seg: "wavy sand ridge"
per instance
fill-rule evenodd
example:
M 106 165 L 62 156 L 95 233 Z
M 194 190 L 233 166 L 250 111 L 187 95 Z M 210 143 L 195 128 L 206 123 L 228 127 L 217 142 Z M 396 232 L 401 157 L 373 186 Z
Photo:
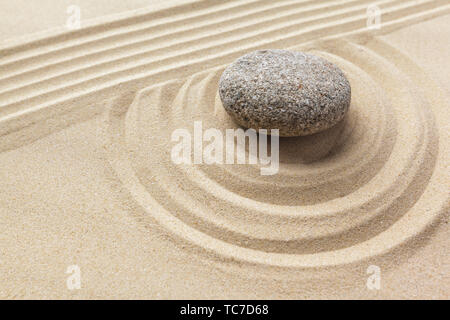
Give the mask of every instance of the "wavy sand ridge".
M 352 263 L 382 255 L 407 242 L 425 230 L 448 209 L 448 195 L 443 184 L 449 178 L 445 166 L 448 161 L 449 140 L 444 130 L 448 105 L 439 91 L 408 58 L 379 40 L 371 40 L 366 47 L 341 39 L 318 42 L 308 49 L 333 61 L 343 69 L 351 82 L 353 95 L 351 110 L 344 123 L 321 134 L 308 137 L 280 139 L 280 174 L 273 176 L 259 176 L 259 166 L 220 165 L 186 166 L 173 164 L 170 160 L 170 137 L 173 130 L 180 128 L 191 128 L 195 120 L 202 120 L 205 128 L 218 126 L 222 130 L 235 127 L 224 112 L 217 94 L 217 82 L 223 67 L 191 76 L 185 81 L 173 81 L 141 91 L 128 109 L 123 107 L 123 100 L 106 113 L 106 125 L 110 138 L 111 162 L 123 183 L 146 212 L 179 237 L 217 255 L 259 265 L 285 267 L 320 267 Z M 303 154 L 311 154 L 313 158 L 303 158 Z
M 71 33 L 67 37 L 58 36 L 0 50 L 0 118 L 3 149 L 15 147 L 26 141 L 24 134 L 30 139 L 49 126 L 46 119 L 77 110 L 78 114 L 67 117 L 69 122 L 91 117 L 101 109 L 102 105 L 86 107 L 94 96 L 100 101 L 147 85 L 185 76 L 229 61 L 250 50 L 266 47 L 284 47 L 306 42 L 322 37 L 362 31 L 366 28 L 366 8 L 373 1 L 255 1 L 249 2 L 233 1 L 225 3 L 209 0 L 195 6 L 181 6 L 173 9 L 173 17 L 158 12 L 127 20 L 109 23 Z M 376 2 L 383 11 L 383 33 L 414 21 L 419 21 L 450 12 L 450 5 L 445 1 L 383 1 Z M 42 123 L 37 131 L 29 127 Z M 55 130 L 66 124 L 54 124 Z M 17 134 L 26 127 L 28 131 Z M 10 139 L 4 137 L 12 133 Z M 80 113 L 79 108 L 87 109 Z M 59 121 L 57 116 L 52 123 Z
M 79 31 L 68 37 L 57 37 L 1 50 L 0 61 L 0 150 L 16 147 L 64 126 L 104 111 L 103 137 L 109 161 L 122 184 L 143 209 L 145 218 L 155 219 L 182 242 L 191 244 L 201 252 L 217 257 L 264 267 L 317 268 L 355 263 L 378 257 L 418 239 L 450 207 L 447 191 L 450 138 L 445 128 L 449 122 L 448 103 L 440 90 L 407 56 L 375 38 L 366 29 L 366 8 L 373 1 L 272 1 L 232 2 L 206 1 L 192 9 L 182 6 L 175 10 L 176 16 L 144 15 L 134 23 L 128 20 Z M 231 165 L 211 165 L 179 166 L 170 161 L 171 133 L 178 128 L 191 128 L 195 120 L 203 120 L 204 129 L 211 127 L 223 130 L 236 127 L 224 112 L 217 94 L 218 79 L 225 65 L 245 52 L 266 47 L 308 50 L 333 61 L 347 74 L 352 86 L 352 104 L 346 121 L 329 130 L 310 137 L 281 139 L 280 144 L 280 172 L 273 176 L 260 176 L 260 166 Z M 377 34 L 450 12 L 448 1 L 377 1 L 383 12 L 383 28 Z

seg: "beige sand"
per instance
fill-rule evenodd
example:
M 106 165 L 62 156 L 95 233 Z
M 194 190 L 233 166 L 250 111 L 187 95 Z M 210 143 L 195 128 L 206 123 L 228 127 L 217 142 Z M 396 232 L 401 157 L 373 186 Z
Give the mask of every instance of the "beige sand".
M 172 3 L 91 21 L 78 31 L 53 30 L 4 42 L 0 55 L 0 298 L 438 298 L 450 298 L 450 230 L 448 226 L 450 170 L 449 99 L 450 6 L 447 1 L 221 1 L 207 0 L 176 4 Z M 202 120 L 205 128 L 236 128 L 221 107 L 216 85 L 224 66 L 240 55 L 257 48 L 288 48 L 312 52 L 331 60 L 342 68 L 352 85 L 352 104 L 348 117 L 339 125 L 318 135 L 280 140 L 280 172 L 273 176 L 261 176 L 258 165 L 176 165 L 170 160 L 171 134 L 175 129 L 192 127 L 195 120 Z M 367 30 L 367 5 L 375 3 L 382 9 L 382 29 Z M 81 268 L 81 290 L 68 290 L 66 269 L 73 264 Z M 366 284 L 370 265 L 380 267 L 381 290 L 369 290 Z

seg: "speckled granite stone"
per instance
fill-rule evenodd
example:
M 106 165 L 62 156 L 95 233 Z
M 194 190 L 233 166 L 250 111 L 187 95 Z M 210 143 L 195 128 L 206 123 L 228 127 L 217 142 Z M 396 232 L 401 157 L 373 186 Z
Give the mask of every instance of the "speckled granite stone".
M 281 50 L 260 50 L 242 56 L 225 69 L 221 77 L 219 85 L 219 92 L 224 108 L 234 119 L 237 123 L 246 128 L 263 129 L 280 129 L 280 136 L 299 136 L 312 134 L 328 129 L 343 119 L 349 107 L 351 99 L 351 91 L 350 84 L 341 70 L 335 65 L 320 57 L 300 52 Z

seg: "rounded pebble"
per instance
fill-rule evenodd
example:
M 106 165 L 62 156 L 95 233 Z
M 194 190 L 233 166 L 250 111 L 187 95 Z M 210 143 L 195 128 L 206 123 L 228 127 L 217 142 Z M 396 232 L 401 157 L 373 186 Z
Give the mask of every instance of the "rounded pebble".
M 258 50 L 243 56 L 239 58 L 225 69 L 220 79 L 219 86 L 219 93 L 224 107 L 228 114 L 240 125 L 246 128 L 261 129 L 279 129 L 279 136 L 300 136 L 312 134 L 325 130 L 333 126 L 343 119 L 349 107 L 351 99 L 351 90 L 349 82 L 342 71 L 334 64 L 320 57 L 301 52 L 282 50 Z

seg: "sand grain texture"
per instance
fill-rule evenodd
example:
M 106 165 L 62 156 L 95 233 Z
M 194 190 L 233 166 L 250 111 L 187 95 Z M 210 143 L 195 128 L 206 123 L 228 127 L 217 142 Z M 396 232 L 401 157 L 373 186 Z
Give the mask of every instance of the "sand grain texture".
M 450 231 L 448 226 L 450 165 L 448 57 L 450 30 L 450 6 L 447 1 L 375 1 L 382 10 L 382 29 L 368 31 L 366 11 L 370 1 L 219 1 L 207 0 L 146 10 L 102 19 L 74 32 L 58 30 L 6 43 L 0 50 L 0 298 L 448 298 L 450 290 L 449 271 Z M 203 128 L 238 128 L 223 109 L 218 94 L 218 81 L 226 65 L 248 52 L 269 47 L 309 52 L 333 62 L 345 72 L 352 88 L 352 101 L 347 117 L 339 125 L 313 136 L 280 139 L 280 172 L 275 176 L 261 176 L 258 165 L 176 165 L 170 160 L 171 134 L 176 128 L 192 129 L 195 120 L 203 120 Z M 70 291 L 66 288 L 67 266 L 77 264 L 82 272 L 82 289 Z M 382 289 L 371 291 L 366 287 L 368 265 L 380 266 Z

